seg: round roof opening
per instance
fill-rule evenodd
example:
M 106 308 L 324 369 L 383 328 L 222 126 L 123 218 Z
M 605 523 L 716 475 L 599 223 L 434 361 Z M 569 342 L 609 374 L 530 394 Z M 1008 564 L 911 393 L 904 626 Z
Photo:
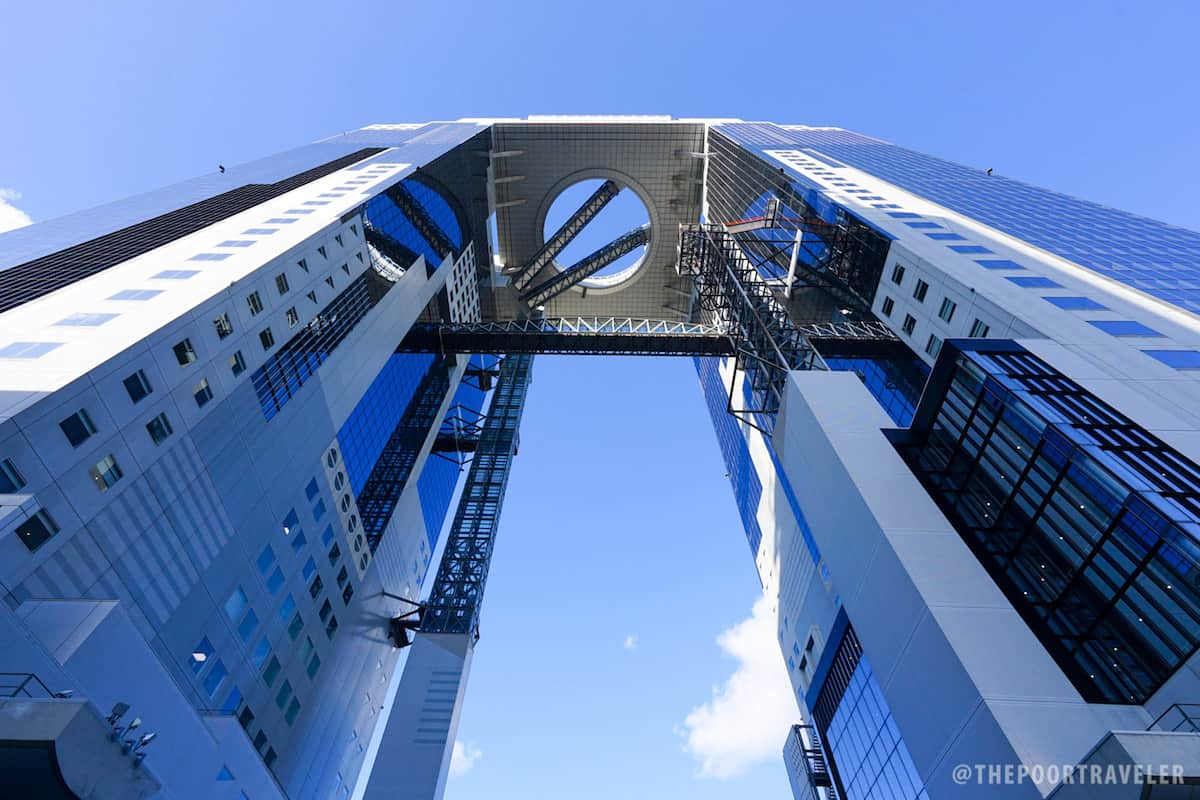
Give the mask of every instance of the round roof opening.
M 599 250 L 650 223 L 649 212 L 634 190 L 625 187 L 604 206 L 555 259 L 554 266 L 561 271 L 568 269 Z M 567 187 L 556 196 L 546 214 L 543 233 L 543 241 L 551 237 L 588 199 L 606 181 L 597 178 L 582 180 Z M 647 244 L 639 244 L 606 264 L 580 283 L 588 287 L 612 287 L 633 276 L 641 266 L 647 251 Z

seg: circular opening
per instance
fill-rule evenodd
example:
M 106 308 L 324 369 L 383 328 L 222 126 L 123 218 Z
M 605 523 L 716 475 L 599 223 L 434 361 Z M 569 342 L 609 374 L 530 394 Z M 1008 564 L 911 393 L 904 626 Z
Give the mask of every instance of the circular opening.
M 649 223 L 649 213 L 637 194 L 629 188 L 623 188 L 583 229 L 555 259 L 557 269 L 565 270 L 621 236 Z M 565 189 L 555 198 L 546 215 L 543 235 L 548 240 L 588 199 L 604 183 L 604 179 L 588 179 L 573 184 Z M 647 245 L 640 245 L 602 268 L 583 281 L 583 285 L 596 287 L 613 285 L 631 276 L 636 271 L 645 255 Z

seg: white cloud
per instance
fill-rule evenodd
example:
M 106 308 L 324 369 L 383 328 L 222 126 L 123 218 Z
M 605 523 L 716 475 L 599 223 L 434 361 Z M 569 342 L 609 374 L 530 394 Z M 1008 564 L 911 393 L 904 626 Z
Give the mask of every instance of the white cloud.
M 630 634 L 625 637 L 623 644 L 623 648 L 627 650 L 633 650 L 637 648 L 638 642 L 638 638 L 636 634 Z
M 738 666 L 722 685 L 714 687 L 712 699 L 692 709 L 682 724 L 686 750 L 697 760 L 699 776 L 722 779 L 737 776 L 755 764 L 779 759 L 789 726 L 799 721 L 799 711 L 780 652 L 775 632 L 775 619 L 768 599 L 764 596 L 755 603 L 751 616 L 719 634 L 717 642 L 721 649 L 738 662 Z
M 20 199 L 21 194 L 14 190 L 0 187 L 0 232 L 11 230 L 31 224 L 32 219 L 25 213 L 11 203 Z
M 454 778 L 463 775 L 471 770 L 477 761 L 482 755 L 482 751 L 473 745 L 456 740 L 453 746 L 451 762 L 449 768 L 449 777 Z

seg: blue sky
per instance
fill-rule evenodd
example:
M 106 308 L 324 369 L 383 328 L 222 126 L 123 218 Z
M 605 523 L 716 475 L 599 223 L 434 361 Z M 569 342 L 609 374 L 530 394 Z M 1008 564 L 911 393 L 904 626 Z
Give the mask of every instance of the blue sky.
M 373 122 L 537 113 L 662 113 L 836 125 L 1185 226 L 1200 229 L 1200 162 L 1193 153 L 1200 134 L 1194 43 L 1200 12 L 1192 3 L 1096 2 L 776 4 L 607 2 L 590 4 L 329 2 L 75 3 L 5 3 L 0 10 L 5 115 L 0 130 L 0 222 L 53 217 Z M 757 583 L 690 362 L 543 358 L 538 364 L 499 544 L 460 739 L 470 767 L 451 782 L 450 800 L 516 797 L 734 798 L 787 796 L 776 737 L 756 740 L 752 725 L 782 713 L 770 690 L 772 657 L 751 614 Z

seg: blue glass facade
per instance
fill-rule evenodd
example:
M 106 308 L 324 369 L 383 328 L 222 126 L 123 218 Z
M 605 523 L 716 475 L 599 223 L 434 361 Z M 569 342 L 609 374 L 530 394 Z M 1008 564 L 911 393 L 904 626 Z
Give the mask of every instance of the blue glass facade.
M 430 551 L 434 549 L 451 502 L 458 479 L 462 469 L 458 462 L 435 454 L 428 458 L 417 483 Z M 458 385 L 447 418 L 455 417 L 459 408 L 466 409 L 468 417 L 473 418 L 472 412 L 482 412 L 485 393 L 469 375 Z M 473 356 L 470 366 L 477 369 L 482 367 L 482 356 Z
M 463 246 L 462 226 L 450 205 L 439 193 L 416 179 L 410 178 L 369 199 L 366 208 L 366 218 L 368 222 L 368 240 L 402 267 L 408 267 L 417 256 L 424 256 L 428 265 L 435 267 L 439 266 L 446 255 L 460 253 Z
M 789 130 L 769 123 L 720 124 L 716 129 L 754 151 L 798 147 L 824 163 L 849 165 L 1066 259 L 1193 312 L 1200 312 L 1200 233 L 1139 216 L 926 155 L 848 131 L 832 129 Z
M 714 358 L 696 358 L 694 361 L 725 465 L 752 554 L 756 558 L 762 535 L 756 516 L 762 492 L 762 485 L 751 461 L 749 449 L 737 420 L 727 412 L 728 394 L 720 373 L 719 360 Z
M 888 359 L 868 357 L 835 357 L 825 356 L 824 360 L 831 370 L 854 371 L 860 378 L 866 387 L 898 426 L 907 427 L 912 421 L 928 369 L 920 360 L 913 358 L 902 364 Z
M 356 495 L 360 493 L 386 444 L 426 373 L 436 358 L 433 354 L 398 353 L 393 354 L 363 396 L 339 431 L 337 437 L 351 488 Z
M 928 795 L 868 660 L 843 609 L 835 622 L 830 641 L 838 645 L 827 650 L 816 673 L 808 699 L 841 795 L 848 800 L 927 800 Z
M 951 340 L 938 361 L 902 454 L 961 536 L 1084 698 L 1091 702 L 1144 704 L 1200 647 L 1200 467 L 1014 342 Z

